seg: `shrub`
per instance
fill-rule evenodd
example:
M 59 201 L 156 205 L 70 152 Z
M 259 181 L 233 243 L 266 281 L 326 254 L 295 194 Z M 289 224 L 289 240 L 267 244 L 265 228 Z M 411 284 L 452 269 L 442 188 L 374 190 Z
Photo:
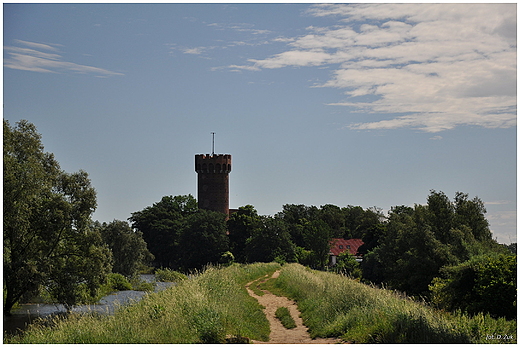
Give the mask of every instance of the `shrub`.
M 107 282 L 110 288 L 111 288 L 115 291 L 132 290 L 132 286 L 128 280 L 122 275 L 118 273 L 110 273 L 107 278 Z
M 444 268 L 441 271 L 443 278 L 435 278 L 429 288 L 432 293 L 432 302 L 439 307 L 448 310 L 454 310 L 459 309 L 474 315 L 480 312 L 488 313 L 495 316 L 511 319 L 516 318 L 516 255 L 498 254 L 488 254 L 472 258 L 468 261 L 458 265 Z
M 180 282 L 185 280 L 189 277 L 179 272 L 170 269 L 164 268 L 159 268 L 161 269 L 156 269 L 155 273 L 155 277 L 157 281 L 162 282 Z

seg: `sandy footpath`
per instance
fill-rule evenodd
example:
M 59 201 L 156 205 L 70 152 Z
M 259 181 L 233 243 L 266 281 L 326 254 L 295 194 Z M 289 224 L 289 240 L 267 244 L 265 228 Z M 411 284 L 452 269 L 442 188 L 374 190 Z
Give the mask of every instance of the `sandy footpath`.
M 279 297 L 265 290 L 261 290 L 265 293 L 262 297 L 257 295 L 249 288 L 253 281 L 245 285 L 249 295 L 256 299 L 265 308 L 264 312 L 270 324 L 270 334 L 268 342 L 258 341 L 254 340 L 253 343 L 282 344 L 332 344 L 343 343 L 342 339 L 334 338 L 321 338 L 311 339 L 309 334 L 300 317 L 300 313 L 295 302 L 285 297 Z M 286 329 L 275 316 L 275 311 L 280 307 L 287 307 L 297 326 L 296 328 L 290 329 Z M 279 271 L 276 271 L 272 276 L 273 279 L 279 276 Z M 266 277 L 264 281 L 270 279 Z

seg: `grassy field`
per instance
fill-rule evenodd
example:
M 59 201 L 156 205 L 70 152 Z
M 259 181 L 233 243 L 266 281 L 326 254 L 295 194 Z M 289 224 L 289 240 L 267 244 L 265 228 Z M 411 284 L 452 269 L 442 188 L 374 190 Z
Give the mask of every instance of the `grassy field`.
M 120 308 L 113 316 L 72 315 L 67 318 L 32 326 L 22 336 L 4 339 L 4 343 L 79 343 L 100 344 L 123 343 L 127 344 L 148 343 L 214 343 L 225 342 L 226 337 L 234 336 L 263 341 L 267 341 L 269 336 L 269 324 L 258 302 L 247 294 L 245 284 L 256 279 L 260 282 L 280 267 L 277 263 L 247 265 L 234 265 L 221 269 L 209 268 L 204 272 L 161 292 L 149 294 L 138 303 Z M 377 289 L 340 275 L 310 270 L 298 264 L 283 265 L 280 276 L 259 286 L 295 300 L 312 337 L 340 337 L 346 341 L 358 343 L 516 343 L 516 321 L 508 321 L 483 315 L 472 317 L 435 310 L 424 304 L 410 300 L 392 291 Z
M 309 329 L 311 337 L 340 337 L 344 340 L 357 343 L 516 343 L 516 321 L 507 321 L 503 319 L 494 319 L 486 315 L 478 315 L 471 318 L 462 314 L 453 314 L 433 309 L 424 304 L 407 299 L 394 292 L 379 289 L 359 283 L 346 277 L 335 274 L 309 270 L 298 264 L 288 264 L 283 267 L 279 277 L 268 281 L 264 287 L 273 292 L 277 292 L 297 301 L 304 323 Z
M 72 315 L 65 319 L 57 319 L 49 324 L 30 327 L 24 335 L 3 342 L 10 343 L 79 343 L 100 344 L 123 343 L 129 344 L 142 343 L 216 343 L 225 341 L 226 336 L 244 336 L 256 340 L 267 341 L 269 336 L 269 324 L 258 302 L 247 294 L 245 284 L 257 278 L 273 272 L 280 267 L 277 263 L 263 264 L 259 263 L 244 266 L 236 265 L 221 269 L 210 268 L 193 279 L 182 281 L 176 286 L 157 293 L 150 294 L 136 304 L 120 308 L 113 316 Z

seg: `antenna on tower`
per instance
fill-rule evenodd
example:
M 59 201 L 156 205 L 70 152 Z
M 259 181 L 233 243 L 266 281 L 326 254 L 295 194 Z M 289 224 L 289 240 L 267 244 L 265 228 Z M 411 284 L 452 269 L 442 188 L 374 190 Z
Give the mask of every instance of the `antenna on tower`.
M 214 144 L 215 132 L 211 132 L 213 138 L 212 141 L 212 156 L 214 156 Z

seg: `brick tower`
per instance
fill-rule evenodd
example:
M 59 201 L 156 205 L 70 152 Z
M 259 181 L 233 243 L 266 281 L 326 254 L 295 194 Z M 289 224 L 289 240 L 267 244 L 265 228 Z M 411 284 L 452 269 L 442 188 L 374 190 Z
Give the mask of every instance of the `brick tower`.
M 195 170 L 198 175 L 198 208 L 220 212 L 229 216 L 229 173 L 231 170 L 231 154 L 197 154 L 195 157 Z

